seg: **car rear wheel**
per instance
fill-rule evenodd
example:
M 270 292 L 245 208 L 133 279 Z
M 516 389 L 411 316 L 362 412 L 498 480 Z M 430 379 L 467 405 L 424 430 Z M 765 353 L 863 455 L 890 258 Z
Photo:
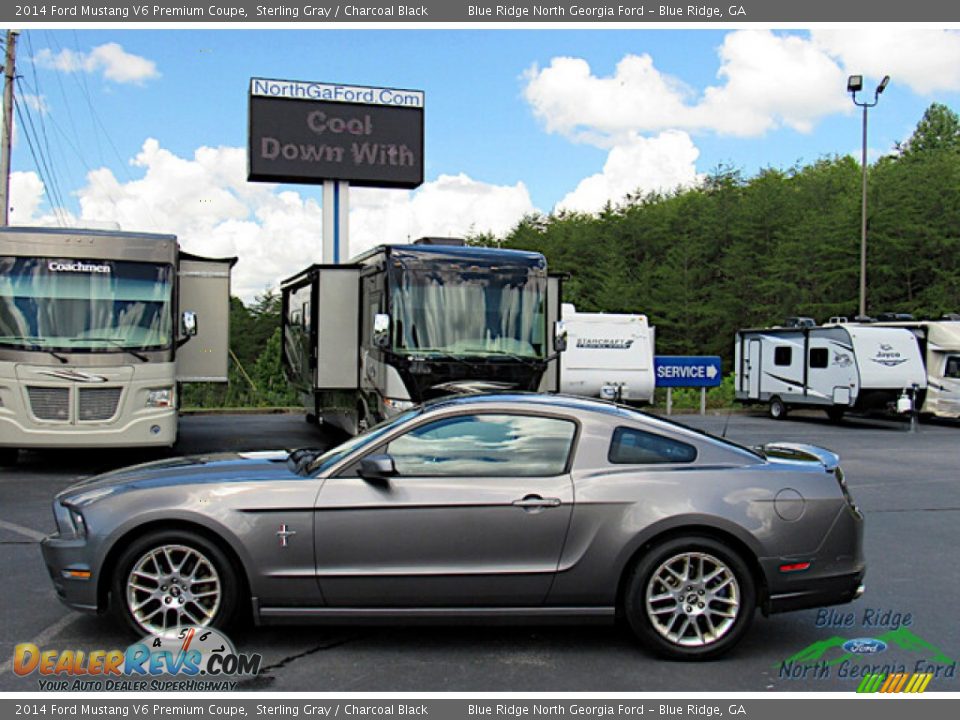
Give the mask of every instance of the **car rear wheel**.
M 181 627 L 225 627 L 233 618 L 237 608 L 238 585 L 236 573 L 230 561 L 219 548 L 201 535 L 188 531 L 160 531 L 148 534 L 134 541 L 119 559 L 113 585 L 113 606 L 129 627 L 139 634 L 162 634 L 177 633 Z
M 728 651 L 742 638 L 752 621 L 756 605 L 755 585 L 750 571 L 741 557 L 723 544 L 710 538 L 692 536 L 667 541 L 644 555 L 637 564 L 628 582 L 625 598 L 625 613 L 632 630 L 645 645 L 662 656 L 679 660 L 704 660 L 716 657 Z
M 772 397 L 769 403 L 769 414 L 771 418 L 778 420 L 784 419 L 787 414 L 787 405 L 778 397 Z

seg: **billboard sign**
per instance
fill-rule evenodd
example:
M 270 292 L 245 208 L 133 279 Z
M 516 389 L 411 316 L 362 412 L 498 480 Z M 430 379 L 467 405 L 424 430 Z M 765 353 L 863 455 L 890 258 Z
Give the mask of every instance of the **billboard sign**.
M 413 189 L 423 183 L 424 111 L 424 92 L 413 90 L 253 78 L 250 85 L 249 108 L 248 181 L 319 184 L 326 180 L 344 180 L 354 185 Z

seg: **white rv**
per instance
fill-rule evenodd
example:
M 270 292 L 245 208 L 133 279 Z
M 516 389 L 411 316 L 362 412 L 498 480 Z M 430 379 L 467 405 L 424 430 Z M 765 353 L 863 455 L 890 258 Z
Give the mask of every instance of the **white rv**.
M 768 403 L 771 417 L 782 418 L 792 407 L 818 407 L 824 409 L 832 420 L 838 420 L 849 410 L 862 412 L 889 410 L 900 396 L 916 389 L 921 398 L 927 386 L 926 374 L 916 339 L 910 331 L 898 328 L 857 325 L 742 330 L 737 333 L 735 345 L 735 400 L 748 404 Z
M 654 329 L 643 314 L 579 313 L 573 304 L 563 303 L 561 315 L 567 334 L 567 349 L 561 356 L 561 391 L 570 394 L 628 401 L 653 402 L 655 382 L 654 367 Z
M 81 229 L 0 227 L 0 465 L 16 463 L 19 448 L 171 446 L 177 438 L 179 382 L 227 382 L 227 366 L 230 275 L 235 258 L 207 259 L 181 251 L 175 236 Z
M 920 348 L 926 369 L 927 377 L 927 391 L 920 412 L 953 419 L 960 417 L 960 321 L 950 320 L 940 321 L 896 321 L 872 324 L 873 328 L 879 326 L 904 328 L 914 333 Z

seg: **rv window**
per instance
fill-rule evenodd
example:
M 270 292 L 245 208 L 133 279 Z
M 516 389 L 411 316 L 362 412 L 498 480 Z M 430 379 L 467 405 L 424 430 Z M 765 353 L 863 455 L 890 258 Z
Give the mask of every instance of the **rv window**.
M 952 356 L 947 358 L 946 367 L 944 373 L 944 377 L 951 378 L 960 378 L 960 356 Z
M 619 427 L 614 432 L 608 455 L 608 461 L 615 464 L 650 464 L 685 463 L 695 461 L 697 454 L 696 449 L 691 445 L 655 434 L 627 427 Z
M 774 364 L 778 366 L 789 366 L 792 361 L 792 348 L 788 346 L 777 346 L 774 351 Z
M 828 366 L 829 356 L 829 350 L 826 348 L 811 348 L 809 352 L 809 366 L 812 368 L 825 368 Z

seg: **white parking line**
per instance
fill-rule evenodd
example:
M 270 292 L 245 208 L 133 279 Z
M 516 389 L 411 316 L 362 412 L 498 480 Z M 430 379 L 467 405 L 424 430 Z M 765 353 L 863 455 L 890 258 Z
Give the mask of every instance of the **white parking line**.
M 30 528 L 0 520 L 0 528 L 22 535 L 39 542 L 45 538 L 46 534 L 34 530 Z
M 80 613 L 70 613 L 48 627 L 32 640 L 29 642 L 41 647 L 63 630 L 82 616 Z M 11 670 L 13 663 L 12 658 L 0 664 L 0 676 Z

